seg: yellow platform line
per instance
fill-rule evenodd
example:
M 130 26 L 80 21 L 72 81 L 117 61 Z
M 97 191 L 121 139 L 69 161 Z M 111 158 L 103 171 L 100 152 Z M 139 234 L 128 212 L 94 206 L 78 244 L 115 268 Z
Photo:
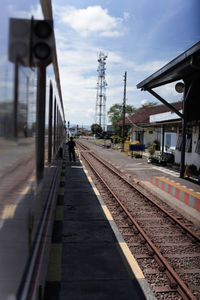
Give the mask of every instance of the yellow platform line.
M 120 247 L 126 258 L 130 266 L 132 271 L 137 279 L 144 279 L 144 276 L 137 262 L 133 256 L 130 250 L 125 242 L 119 242 Z
M 61 281 L 61 269 L 62 251 L 62 244 L 52 244 L 51 246 L 49 263 L 47 272 L 46 281 L 54 282 L 57 281 L 57 282 Z
M 12 205 L 5 205 L 5 206 L 2 211 L 0 215 L 0 219 L 5 220 L 5 219 L 9 219 L 13 218 L 14 215 L 17 207 L 17 205 L 16 205 L 10 204 Z
M 95 187 L 93 187 L 93 189 L 94 193 L 98 196 L 100 196 L 100 194 L 97 188 Z
M 169 184 L 176 187 L 181 190 L 188 193 L 189 194 L 193 195 L 195 197 L 200 199 L 200 195 L 197 192 L 189 190 L 187 187 L 183 187 L 180 183 L 180 185 L 175 182 L 172 181 L 164 177 L 162 177 L 156 176 L 156 178 Z
M 36 180 L 35 176 L 31 176 L 29 180 L 30 183 L 35 181 Z
M 89 182 L 93 182 L 91 177 L 89 176 L 88 175 L 88 180 Z
M 106 205 L 101 205 L 102 208 L 106 217 L 109 221 L 113 221 L 113 217 L 112 216 Z
M 119 242 L 118 240 L 117 246 L 118 244 L 129 265 L 133 273 L 137 279 L 143 279 L 145 278 L 142 271 L 139 266 L 137 262 L 131 252 L 128 246 L 125 241 L 123 242 Z M 101 206 L 108 221 L 110 222 L 114 221 L 112 216 L 109 210 L 105 204 L 102 204 Z M 100 196 L 100 194 L 98 190 L 93 183 L 91 177 L 87 175 L 89 182 L 91 182 L 92 183 L 92 187 L 94 191 L 97 196 Z M 86 174 L 88 173 L 84 167 L 84 171 Z M 117 238 L 117 233 L 113 230 L 116 236 Z
M 19 194 L 24 195 L 28 193 L 31 187 L 30 186 L 26 186 L 22 191 L 21 190 Z

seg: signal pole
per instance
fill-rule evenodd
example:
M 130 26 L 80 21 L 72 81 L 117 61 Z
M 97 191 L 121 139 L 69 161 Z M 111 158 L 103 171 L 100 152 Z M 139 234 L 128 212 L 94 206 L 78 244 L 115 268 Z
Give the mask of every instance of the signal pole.
M 44 155 L 45 143 L 44 139 L 45 135 L 45 112 L 46 84 L 46 66 L 38 67 L 37 80 L 37 111 L 36 115 L 37 117 L 36 122 L 37 120 L 36 133 L 37 138 L 36 141 L 36 167 L 37 173 L 36 171 L 37 177 L 37 181 L 39 184 L 43 177 L 44 167 Z
M 124 148 L 125 136 L 125 119 L 126 103 L 126 84 L 127 76 L 127 72 L 125 72 L 124 79 L 124 89 L 123 104 L 122 119 L 122 129 L 121 133 L 122 139 L 122 147 L 121 152 L 124 152 Z
M 13 116 L 13 132 L 14 138 L 18 138 L 18 101 L 19 93 L 18 89 L 19 83 L 19 67 L 17 59 L 14 65 L 14 102 L 13 109 L 14 107 Z

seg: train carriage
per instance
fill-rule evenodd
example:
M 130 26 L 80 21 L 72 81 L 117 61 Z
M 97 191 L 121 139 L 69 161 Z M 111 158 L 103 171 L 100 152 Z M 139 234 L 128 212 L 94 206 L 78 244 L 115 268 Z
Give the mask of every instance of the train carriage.
M 61 167 L 62 149 L 65 136 L 65 121 L 56 52 L 52 15 L 51 1 L 38 1 L 34 0 L 28 1 L 21 0 L 16 2 L 11 0 L 5 1 L 1 2 L 0 34 L 1 38 L 0 51 L 0 63 L 1 67 L 0 80 L 0 159 L 1 163 L 0 172 L 0 241 L 1 245 L 0 254 L 1 267 L 0 272 L 0 299 L 8 299 L 13 294 L 19 299 L 26 299 L 30 296 L 34 298 L 39 292 L 39 288 L 42 283 L 48 259 L 48 242 L 46 238 L 51 229 L 50 217 L 54 206 L 55 188 L 58 184 L 58 175 Z M 40 57 L 47 50 L 48 58 Z M 39 34 L 35 39 L 34 34 Z M 44 265 L 39 265 L 42 260 Z M 51 31 L 45 33 L 45 29 Z M 46 42 L 48 48 L 44 48 Z M 50 36 L 45 38 L 46 33 Z

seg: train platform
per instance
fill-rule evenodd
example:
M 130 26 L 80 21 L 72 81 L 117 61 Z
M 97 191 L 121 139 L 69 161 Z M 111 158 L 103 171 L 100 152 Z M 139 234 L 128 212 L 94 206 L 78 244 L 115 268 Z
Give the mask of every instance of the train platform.
M 76 162 L 69 162 L 67 154 L 62 167 L 61 180 L 57 202 L 48 269 L 44 295 L 44 300 L 62 300 L 66 299 L 71 300 L 111 300 L 116 299 L 120 300 L 137 299 L 155 299 L 144 277 L 142 272 L 118 230 L 117 227 L 99 193 L 78 157 Z
M 129 157 L 123 152 L 109 148 L 104 148 L 101 146 L 90 141 L 89 146 L 96 151 L 98 154 L 111 163 L 128 177 L 148 191 L 163 201 L 168 203 L 172 207 L 178 211 L 188 219 L 195 223 L 196 225 L 200 226 L 200 185 L 194 183 L 186 179 L 180 177 L 178 172 L 169 169 L 165 167 L 148 163 L 146 157 L 140 158 L 138 159 Z

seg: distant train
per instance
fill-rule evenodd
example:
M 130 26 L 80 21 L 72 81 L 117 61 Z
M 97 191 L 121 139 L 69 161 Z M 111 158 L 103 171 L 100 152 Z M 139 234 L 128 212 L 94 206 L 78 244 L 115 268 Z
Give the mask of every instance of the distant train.
M 1 68 L 0 79 L 0 206 L 0 299 L 41 299 L 43 291 L 49 253 L 49 236 L 52 227 L 51 218 L 54 208 L 62 161 L 66 132 L 65 120 L 57 59 L 53 25 L 51 0 L 45 0 L 17 1 L 7 0 L 1 3 L 0 34 L 1 38 L 0 49 L 0 64 Z

